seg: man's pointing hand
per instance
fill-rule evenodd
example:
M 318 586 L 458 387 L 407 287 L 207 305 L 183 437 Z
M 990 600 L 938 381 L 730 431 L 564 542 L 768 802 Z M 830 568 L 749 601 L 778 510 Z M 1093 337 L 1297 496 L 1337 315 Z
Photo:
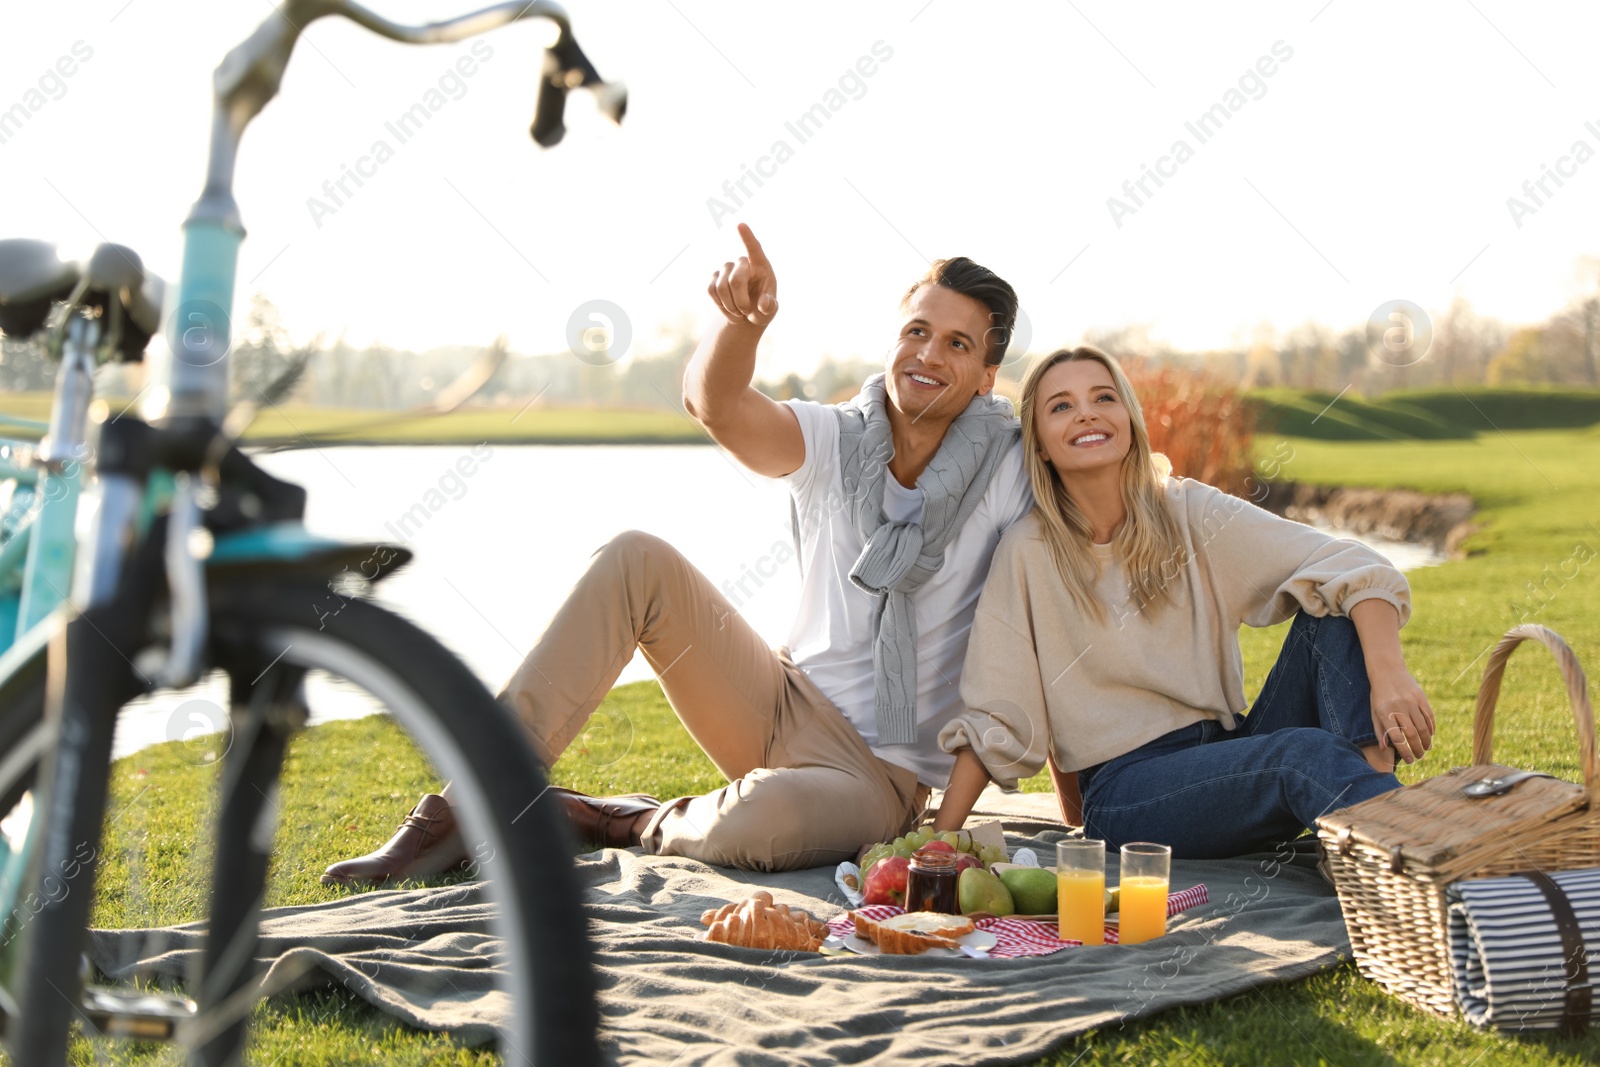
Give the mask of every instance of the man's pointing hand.
M 714 274 L 707 292 L 730 323 L 746 323 L 763 328 L 771 322 L 777 311 L 777 291 L 774 270 L 748 224 L 740 223 L 737 229 L 748 253 L 734 262 L 728 262 Z

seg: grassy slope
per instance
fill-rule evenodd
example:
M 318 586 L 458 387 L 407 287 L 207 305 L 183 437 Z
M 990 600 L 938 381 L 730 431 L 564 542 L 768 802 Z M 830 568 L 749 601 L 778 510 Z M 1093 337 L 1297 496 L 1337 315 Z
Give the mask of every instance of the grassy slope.
M 1476 387 L 1397 391 L 1367 400 L 1348 392 L 1338 393 L 1280 387 L 1251 390 L 1246 396 L 1256 405 L 1259 425 L 1266 430 L 1309 438 L 1344 441 L 1470 438 L 1478 434 L 1512 429 L 1579 428 L 1600 423 L 1600 390 L 1527 387 L 1488 388 Z
M 1525 614 L 1562 632 L 1592 670 L 1600 663 L 1600 590 L 1592 564 L 1558 587 L 1554 579 L 1580 542 L 1600 552 L 1600 484 L 1592 433 L 1558 431 L 1490 434 L 1468 441 L 1336 444 L 1296 439 L 1282 476 L 1302 481 L 1469 491 L 1484 508 L 1470 558 L 1412 574 L 1416 617 L 1403 633 L 1408 657 L 1439 713 L 1440 739 L 1428 763 L 1401 772 L 1407 781 L 1468 760 L 1471 702 L 1483 667 L 1473 658 Z M 1581 1042 L 1482 1035 L 1462 1025 L 1434 1020 L 1392 1001 L 1347 968 L 1291 985 L 1281 985 L 1074 1040 L 1040 1065 L 1147 1063 L 1445 1064 L 1579 1064 L 1600 1060 L 1600 1036 Z M 296 742 L 285 782 L 284 816 L 269 903 L 284 904 L 328 898 L 314 877 L 327 862 L 367 849 L 434 780 L 423 762 L 388 721 L 366 720 L 325 725 Z M 210 773 L 183 759 L 177 746 L 160 746 L 119 763 L 107 875 L 95 916 L 100 925 L 143 925 L 196 918 L 201 894 L 183 833 L 205 819 L 202 785 Z M 593 792 L 647 790 L 670 796 L 714 788 L 723 781 L 682 730 L 652 682 L 614 689 L 603 708 L 614 738 L 623 722 L 632 738 L 620 759 L 613 739 L 605 749 L 575 746 L 554 770 L 555 781 Z M 327 994 L 277 1002 L 259 1012 L 262 1062 L 493 1063 L 432 1035 L 412 1033 L 343 996 Z M 1527 647 L 1511 661 L 1497 726 L 1498 758 L 1576 777 L 1575 741 L 1564 692 L 1547 654 Z M 1249 685 L 1259 686 L 1283 636 L 1279 629 L 1243 634 Z M 1526 583 L 1542 581 L 1548 603 L 1528 598 Z M 144 892 L 130 891 L 130 875 L 141 865 Z M 137 1049 L 120 1062 L 145 1061 Z M 1046 791 L 1043 776 L 1025 786 Z

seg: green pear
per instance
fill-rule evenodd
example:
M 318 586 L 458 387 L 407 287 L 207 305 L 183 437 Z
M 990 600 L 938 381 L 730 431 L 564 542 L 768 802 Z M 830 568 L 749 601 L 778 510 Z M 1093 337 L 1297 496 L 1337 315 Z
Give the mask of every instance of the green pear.
M 969 867 L 961 872 L 958 881 L 958 903 L 962 913 L 986 912 L 998 916 L 1010 916 L 1015 910 L 1011 894 L 999 877 L 979 867 Z
M 1034 867 L 1014 867 L 1001 872 L 1000 878 L 1012 896 L 1017 913 L 1025 915 L 1044 915 L 1056 913 L 1057 908 L 1057 883 L 1055 873 L 1046 869 Z

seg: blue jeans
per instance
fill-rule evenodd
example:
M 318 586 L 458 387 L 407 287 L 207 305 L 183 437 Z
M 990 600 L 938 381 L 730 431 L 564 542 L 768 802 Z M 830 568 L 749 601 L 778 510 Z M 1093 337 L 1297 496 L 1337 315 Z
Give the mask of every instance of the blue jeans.
M 1296 837 L 1322 815 L 1400 787 L 1395 774 L 1373 770 L 1360 748 L 1376 741 L 1370 715 L 1370 688 L 1355 626 L 1344 617 L 1314 617 L 1302 612 L 1295 617 L 1284 645 L 1253 707 L 1231 732 L 1212 719 L 1176 730 L 1125 754 L 1080 772 L 1086 836 L 1104 839 L 1111 848 L 1134 840 L 1170 844 L 1176 857 L 1221 858 L 1256 851 Z

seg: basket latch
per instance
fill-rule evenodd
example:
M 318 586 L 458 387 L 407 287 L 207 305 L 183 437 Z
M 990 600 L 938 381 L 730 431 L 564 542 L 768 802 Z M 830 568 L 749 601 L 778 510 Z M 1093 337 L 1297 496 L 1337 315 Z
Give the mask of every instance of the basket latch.
M 1352 834 L 1352 827 L 1347 825 L 1338 830 L 1335 837 L 1335 849 L 1341 855 L 1347 855 L 1351 852 Z
M 1523 770 L 1498 777 L 1490 776 L 1464 785 L 1460 791 L 1463 795 L 1473 799 L 1502 795 L 1519 783 L 1530 778 L 1554 778 L 1555 776 L 1547 773 Z
M 1390 872 L 1396 874 L 1403 873 L 1404 867 L 1403 850 L 1403 846 L 1397 845 L 1389 851 L 1388 866 Z

